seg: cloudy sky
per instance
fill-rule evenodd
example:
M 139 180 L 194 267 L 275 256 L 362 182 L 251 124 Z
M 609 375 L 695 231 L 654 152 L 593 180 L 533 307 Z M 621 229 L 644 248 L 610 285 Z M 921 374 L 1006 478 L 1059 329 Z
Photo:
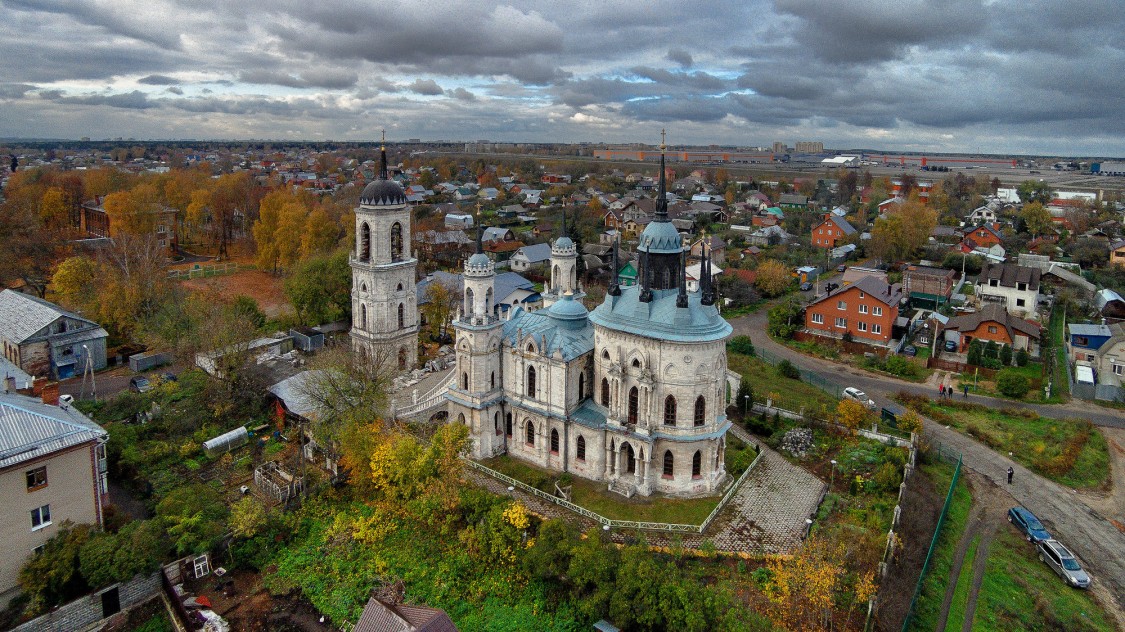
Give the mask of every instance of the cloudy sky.
M 766 145 L 774 141 L 821 140 L 830 148 L 866 147 L 891 150 L 1125 156 L 1125 14 L 1119 0 L 1068 2 L 1049 0 L 737 0 L 725 2 L 582 0 L 529 1 L 284 0 L 0 0 L 0 137 L 236 138 L 373 140 L 385 126 L 389 138 L 571 142 L 659 142 L 659 128 L 668 127 L 670 144 Z

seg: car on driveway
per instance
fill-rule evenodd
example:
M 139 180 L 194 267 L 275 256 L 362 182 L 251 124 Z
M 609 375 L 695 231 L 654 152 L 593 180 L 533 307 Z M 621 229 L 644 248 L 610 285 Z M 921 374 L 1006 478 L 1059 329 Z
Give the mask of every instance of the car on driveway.
M 812 289 L 812 284 L 809 282 L 804 282 L 800 284 L 800 291 L 808 291 Z
M 948 352 L 957 352 L 957 345 L 956 341 L 950 340 L 946 340 L 944 344 L 944 350 Z
M 1082 568 L 1074 556 L 1066 547 L 1056 540 L 1048 539 L 1041 542 L 1037 545 L 1039 559 L 1051 568 L 1071 586 L 1078 588 L 1088 588 L 1090 584 L 1090 577 Z
M 875 402 L 871 399 L 862 391 L 854 387 L 848 387 L 844 389 L 844 397 L 856 401 L 860 403 L 869 409 L 874 409 L 876 406 Z
M 1013 524 L 1024 536 L 1030 542 L 1037 543 L 1046 540 L 1051 539 L 1051 535 L 1031 512 L 1021 506 L 1017 506 L 1010 509 L 1007 516 L 1009 522 Z
M 903 354 L 910 357 L 914 357 L 917 353 L 917 349 L 912 345 L 907 345 L 903 350 Z
M 143 376 L 135 376 L 129 380 L 129 389 L 138 393 L 144 393 L 149 391 L 152 389 L 152 385 L 149 379 Z
M 845 271 L 847 269 L 847 265 L 842 264 L 838 266 L 836 270 L 841 273 Z

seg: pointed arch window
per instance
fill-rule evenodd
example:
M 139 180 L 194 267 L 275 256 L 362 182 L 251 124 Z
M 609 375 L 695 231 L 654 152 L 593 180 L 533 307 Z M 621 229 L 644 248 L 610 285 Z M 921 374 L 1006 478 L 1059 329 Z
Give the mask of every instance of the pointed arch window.
M 578 399 L 580 400 L 585 397 L 585 372 L 579 373 L 578 386 Z
M 637 422 L 639 402 L 639 393 L 637 387 L 633 386 L 630 390 L 628 396 L 628 423 L 634 426 Z
M 610 405 L 610 391 L 609 382 L 607 378 L 603 378 L 601 384 L 601 393 L 600 395 L 601 405 L 608 408 Z
M 461 376 L 461 389 L 467 391 L 469 387 L 469 378 L 467 372 L 463 372 Z
M 557 429 L 552 429 L 550 436 L 550 452 L 557 455 L 559 452 L 559 434 Z
M 403 254 L 403 232 L 401 224 L 395 222 L 390 229 L 390 235 L 391 257 L 392 261 L 401 261 Z
M 674 456 L 670 450 L 666 450 L 663 457 L 663 469 L 662 476 L 665 478 L 673 478 L 674 466 Z
M 399 370 L 405 370 L 407 367 L 407 351 L 405 347 L 399 349 L 398 354 L 398 366 Z
M 695 402 L 694 415 L 694 426 L 698 427 L 705 425 L 706 409 L 706 405 L 704 396 L 700 395 Z
M 399 303 L 397 312 L 398 320 L 398 328 L 400 329 L 404 328 L 405 324 L 405 312 L 404 303 Z
M 579 461 L 585 461 L 586 453 L 586 443 L 584 437 L 581 435 L 579 435 L 576 440 L 576 459 Z
M 367 311 L 365 303 L 361 303 L 360 308 L 360 321 L 359 323 L 360 329 L 367 330 Z
M 676 424 L 676 400 L 674 396 L 670 395 L 666 397 L 664 405 L 664 425 L 675 426 Z
M 359 247 L 359 260 L 366 262 L 370 260 L 371 233 L 369 225 L 365 222 L 361 224 Z
M 510 438 L 513 436 L 513 420 L 512 413 L 507 413 L 505 419 L 505 435 Z
M 693 456 L 692 467 L 692 478 L 699 478 L 701 475 L 701 467 L 702 457 L 700 451 L 696 451 Z
M 534 446 L 535 438 L 534 424 L 530 420 L 526 424 L 526 435 L 525 439 L 528 446 Z
M 497 436 L 501 435 L 503 430 L 502 429 L 500 419 L 500 412 L 498 411 L 494 413 L 494 429 Z
M 527 396 L 532 397 L 536 397 L 536 374 L 535 367 L 529 365 L 527 373 Z

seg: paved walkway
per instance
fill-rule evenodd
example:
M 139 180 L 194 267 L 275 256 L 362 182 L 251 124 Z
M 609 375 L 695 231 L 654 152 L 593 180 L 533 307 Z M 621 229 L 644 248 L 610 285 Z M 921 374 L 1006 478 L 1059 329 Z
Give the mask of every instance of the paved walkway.
M 650 545 L 671 547 L 679 543 L 688 548 L 698 549 L 709 540 L 718 551 L 756 555 L 789 553 L 802 542 L 807 530 L 806 520 L 814 515 L 827 486 L 810 472 L 792 464 L 779 454 L 763 445 L 763 455 L 724 510 L 704 534 L 644 532 Z M 545 518 L 569 520 L 585 530 L 598 525 L 594 521 L 517 489 L 509 492 L 505 484 L 475 470 L 465 469 L 465 476 L 469 481 L 497 494 L 519 499 L 533 512 Z M 610 535 L 615 542 L 623 543 L 628 539 L 625 532 L 615 529 Z M 742 440 L 750 440 L 744 432 L 736 432 Z

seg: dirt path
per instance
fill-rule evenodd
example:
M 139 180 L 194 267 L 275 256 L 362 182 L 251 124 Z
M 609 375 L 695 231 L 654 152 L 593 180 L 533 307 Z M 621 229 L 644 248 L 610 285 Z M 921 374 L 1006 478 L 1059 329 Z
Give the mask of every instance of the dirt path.
M 1107 442 L 1111 474 L 1108 489 L 1079 492 L 1079 497 L 1084 503 L 1107 519 L 1123 532 L 1125 532 L 1125 429 L 1104 427 L 1100 429 Z

